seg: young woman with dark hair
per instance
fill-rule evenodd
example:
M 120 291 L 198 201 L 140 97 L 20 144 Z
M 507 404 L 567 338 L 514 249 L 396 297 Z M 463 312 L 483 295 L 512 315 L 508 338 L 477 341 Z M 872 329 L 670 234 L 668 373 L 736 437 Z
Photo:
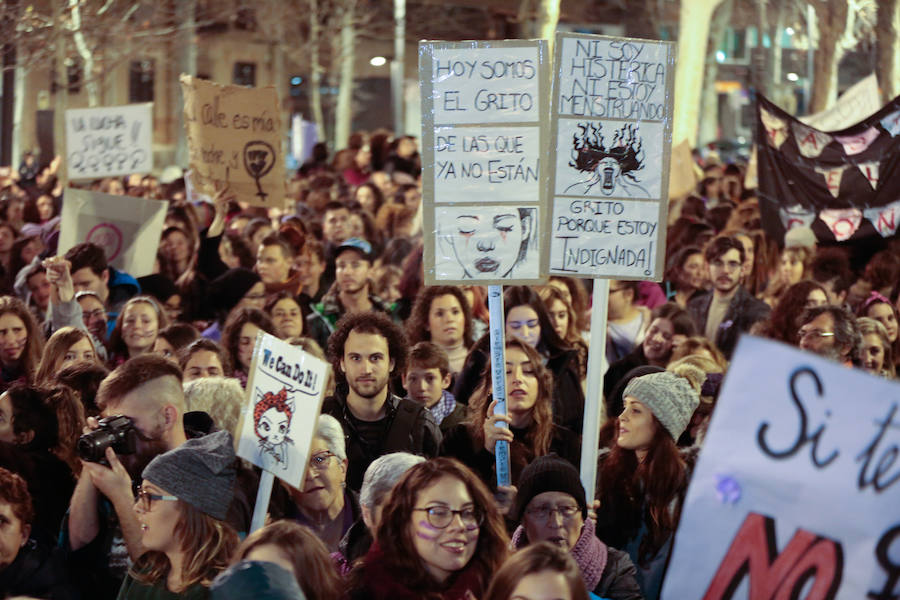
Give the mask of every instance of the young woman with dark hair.
M 422 341 L 431 341 L 441 347 L 447 354 L 450 361 L 451 372 L 456 373 L 462 369 L 467 353 L 473 342 L 471 309 L 462 290 L 456 286 L 428 286 L 422 288 L 417 295 L 409 319 L 406 324 L 407 337 L 411 346 Z
M 696 246 L 686 246 L 677 251 L 669 260 L 665 276 L 668 299 L 682 308 L 686 308 L 688 301 L 696 294 L 703 291 L 706 272 L 706 265 L 702 249 Z
M 10 296 L 0 296 L 0 333 L 4 333 L 0 338 L 0 392 L 15 382 L 32 383 L 38 368 L 43 350 L 44 341 L 39 328 L 31 312 L 20 299 Z
M 494 450 L 497 441 L 504 440 L 510 443 L 510 461 L 511 483 L 515 485 L 521 472 L 531 461 L 552 451 L 576 465 L 580 462 L 580 446 L 578 434 L 554 424 L 552 399 L 553 387 L 551 374 L 544 366 L 536 350 L 523 341 L 514 338 L 506 340 L 506 356 L 507 416 L 494 414 L 495 402 L 492 395 L 492 382 L 490 365 L 486 366 L 480 383 L 470 399 L 468 417 L 465 422 L 447 432 L 441 447 L 441 455 L 456 458 L 473 469 L 490 488 L 495 488 L 496 482 Z M 500 421 L 506 422 L 509 427 L 498 427 Z
M 227 353 L 233 369 L 233 376 L 241 382 L 242 387 L 246 387 L 254 349 L 257 333 L 261 330 L 272 335 L 276 335 L 275 327 L 269 316 L 259 309 L 245 307 L 232 312 L 225 325 L 221 343 Z
M 127 301 L 118 316 L 109 341 L 111 367 L 114 367 L 128 359 L 141 354 L 152 352 L 160 330 L 168 326 L 168 318 L 165 312 L 156 300 L 149 296 L 136 296 Z
M 540 287 L 538 292 L 545 305 L 557 334 L 560 338 L 577 352 L 579 376 L 583 382 L 586 377 L 589 348 L 578 326 L 577 313 L 570 302 L 567 295 L 557 286 L 548 285 Z
M 793 284 L 783 291 L 780 298 L 767 319 L 756 324 L 751 329 L 751 333 L 794 345 L 798 343 L 797 335 L 799 327 L 798 319 L 806 309 L 816 306 L 820 306 L 828 303 L 828 296 L 824 287 L 810 279 Z
M 506 339 L 517 337 L 536 349 L 553 377 L 553 414 L 554 422 L 575 432 L 582 431 L 584 395 L 578 370 L 577 352 L 565 344 L 556 332 L 547 310 L 537 293 L 527 286 L 509 286 L 504 293 L 504 304 L 506 331 Z M 459 402 L 467 405 L 475 389 L 481 382 L 485 367 L 489 365 L 489 335 L 486 334 L 473 346 L 457 379 L 453 392 Z
M 625 409 L 618 418 L 616 442 L 610 450 L 602 450 L 598 461 L 598 496 L 600 507 L 597 512 L 597 535 L 605 544 L 627 551 L 637 569 L 637 579 L 646 600 L 657 600 L 690 477 L 696 450 L 683 453 L 676 447 L 676 441 L 684 431 L 699 403 L 699 390 L 705 378 L 703 371 L 691 365 L 681 365 L 674 373 L 666 371 L 645 375 L 631 380 L 624 390 Z
M 351 599 L 394 600 L 432 599 L 457 600 L 482 596 L 490 579 L 506 557 L 509 542 L 503 520 L 489 491 L 476 475 L 460 462 L 447 458 L 436 458 L 416 465 L 409 469 L 394 487 L 384 507 L 372 547 L 350 574 L 347 597 Z

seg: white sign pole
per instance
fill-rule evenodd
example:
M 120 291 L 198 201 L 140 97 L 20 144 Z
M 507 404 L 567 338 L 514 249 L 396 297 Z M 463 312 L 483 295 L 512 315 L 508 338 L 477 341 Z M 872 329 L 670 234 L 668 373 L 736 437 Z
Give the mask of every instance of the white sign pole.
M 488 285 L 488 291 L 490 334 L 490 353 L 493 397 L 496 402 L 494 414 L 507 415 L 506 395 L 505 366 L 505 325 L 503 295 L 503 285 Z M 496 442 L 495 449 L 497 482 L 498 486 L 511 486 L 511 479 L 509 461 L 509 447 L 508 442 L 501 440 Z M 497 426 L 507 428 L 508 424 L 502 421 Z
M 249 534 L 261 528 L 264 524 L 271 496 L 274 480 L 274 473 L 262 469 L 254 511 L 252 516 Z
M 589 356 L 587 375 L 587 389 L 585 399 L 582 441 L 581 468 L 580 472 L 582 484 L 589 502 L 595 497 L 595 486 L 597 471 L 597 461 L 602 401 L 603 379 L 602 365 L 605 352 L 607 330 L 609 279 L 594 279 L 591 315 L 591 330 Z

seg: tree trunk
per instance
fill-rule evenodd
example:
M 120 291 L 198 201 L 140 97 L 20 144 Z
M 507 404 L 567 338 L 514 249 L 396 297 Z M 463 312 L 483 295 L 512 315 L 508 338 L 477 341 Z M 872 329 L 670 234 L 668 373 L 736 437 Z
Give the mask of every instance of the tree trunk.
M 681 2 L 679 25 L 680 26 L 675 81 L 675 98 L 673 136 L 673 146 L 686 139 L 691 146 L 695 148 L 697 138 L 701 92 L 703 81 L 703 65 L 707 49 L 711 16 L 714 10 L 722 0 L 693 0 Z
M 732 14 L 733 0 L 724 0 L 715 11 L 710 26 L 709 44 L 706 54 L 701 113 L 703 117 L 699 124 L 699 145 L 713 141 L 719 138 L 718 129 L 718 94 L 715 86 L 718 74 L 718 62 L 716 58 L 717 51 L 723 43 Z
M 552 55 L 555 34 L 558 23 L 560 11 L 560 0 L 540 0 L 535 27 L 539 39 L 543 39 L 548 41 L 548 52 Z
M 353 112 L 352 99 L 354 88 L 355 33 L 353 3 L 346 3 L 342 15 L 341 35 L 339 68 L 340 78 L 336 108 L 335 123 L 335 150 L 345 148 L 351 132 Z
M 848 17 L 848 7 L 847 0 L 818 0 L 814 3 L 817 19 L 818 38 L 815 43 L 814 67 L 812 97 L 809 112 L 816 113 L 828 108 L 837 98 L 837 85 L 838 65 L 844 51 L 839 43 L 844 35 Z
M 83 75 L 85 87 L 87 94 L 89 107 L 95 107 L 99 105 L 99 88 L 95 72 L 93 55 L 91 50 L 88 46 L 82 28 L 82 21 L 80 11 L 80 0 L 69 0 L 69 13 L 73 35 L 73 41 L 76 49 L 83 62 Z
M 394 57 L 391 63 L 391 96 L 393 104 L 393 130 L 398 135 L 405 132 L 405 59 L 406 37 L 406 0 L 394 0 Z
M 310 0 L 310 40 L 311 88 L 310 101 L 313 119 L 315 123 L 318 141 L 322 142 L 326 141 L 326 131 L 322 103 L 321 91 L 323 70 L 321 64 L 320 48 L 321 40 L 321 30 L 318 0 Z
M 179 0 L 175 2 L 176 20 L 181 25 L 181 29 L 174 37 L 175 53 L 178 70 L 176 78 L 182 73 L 193 76 L 197 75 L 197 45 L 194 41 L 196 0 Z M 184 168 L 188 167 L 190 159 L 184 123 L 184 113 L 183 108 L 184 102 L 181 85 L 177 81 L 170 86 L 173 117 L 172 121 L 173 125 L 172 137 L 175 141 L 175 164 Z
M 878 81 L 882 90 L 882 98 L 885 104 L 900 94 L 900 34 L 900 0 L 879 0 L 877 10 L 876 38 L 877 42 L 877 61 L 876 70 Z
M 65 112 L 68 106 L 68 80 L 66 66 L 67 54 L 66 50 L 65 21 L 65 13 L 64 0 L 54 0 L 53 6 L 54 12 L 54 25 L 53 29 L 55 40 L 55 68 L 54 79 L 56 86 L 54 101 L 54 138 L 55 154 L 63 157 L 67 157 L 66 148 Z M 58 175 L 62 185 L 66 186 L 68 177 L 67 169 L 60 169 Z
M 766 46 L 764 42 L 765 34 L 768 30 L 767 7 L 767 0 L 757 0 L 757 44 L 758 52 L 762 53 L 764 58 L 762 72 L 754 73 L 754 84 L 760 93 L 766 96 L 770 96 L 770 92 L 768 84 L 768 75 L 771 71 L 771 53 L 770 48 Z
M 782 70 L 783 54 L 783 47 L 781 41 L 784 24 L 786 8 L 783 3 L 778 2 L 774 6 L 776 13 L 774 26 L 770 29 L 771 45 L 771 58 L 769 83 L 770 87 L 770 97 L 776 100 L 779 105 L 785 106 L 782 99 L 784 86 Z

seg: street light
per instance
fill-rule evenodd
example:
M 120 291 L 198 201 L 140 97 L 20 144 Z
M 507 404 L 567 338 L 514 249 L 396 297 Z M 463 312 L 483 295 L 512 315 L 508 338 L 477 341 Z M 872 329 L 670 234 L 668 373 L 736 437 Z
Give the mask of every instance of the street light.
M 799 80 L 799 77 L 797 73 L 791 72 L 786 74 L 786 79 L 792 82 L 795 82 Z
M 370 65 L 376 67 L 384 66 L 387 62 L 387 59 L 383 56 L 375 56 L 370 59 Z

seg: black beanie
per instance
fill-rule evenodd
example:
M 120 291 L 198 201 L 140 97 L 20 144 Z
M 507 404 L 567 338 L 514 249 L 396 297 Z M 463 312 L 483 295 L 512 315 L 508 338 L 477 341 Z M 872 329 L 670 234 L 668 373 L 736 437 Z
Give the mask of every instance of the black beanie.
M 534 497 L 545 492 L 562 492 L 571 495 L 575 500 L 581 510 L 583 518 L 587 519 L 587 506 L 585 492 L 580 480 L 579 473 L 572 464 L 552 453 L 536 459 L 523 470 L 520 476 L 514 507 L 510 517 L 517 522 L 521 522 L 525 508 Z
M 261 281 L 257 273 L 248 269 L 239 267 L 228 270 L 208 284 L 208 297 L 217 310 L 226 313 L 230 312 L 254 285 Z
M 179 291 L 175 284 L 166 276 L 159 274 L 151 274 L 137 279 L 142 293 L 151 295 L 163 304 L 174 295 L 179 294 Z

